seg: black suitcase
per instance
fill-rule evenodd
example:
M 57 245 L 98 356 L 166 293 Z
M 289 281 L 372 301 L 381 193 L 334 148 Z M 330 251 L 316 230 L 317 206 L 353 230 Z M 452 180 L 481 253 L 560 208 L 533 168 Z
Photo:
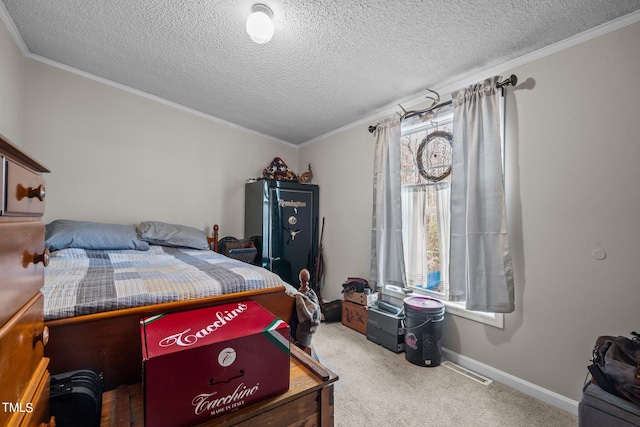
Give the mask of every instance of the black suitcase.
M 83 369 L 52 375 L 50 381 L 50 414 L 55 417 L 56 425 L 60 427 L 87 427 L 100 426 L 103 383 L 102 375 L 93 369 Z

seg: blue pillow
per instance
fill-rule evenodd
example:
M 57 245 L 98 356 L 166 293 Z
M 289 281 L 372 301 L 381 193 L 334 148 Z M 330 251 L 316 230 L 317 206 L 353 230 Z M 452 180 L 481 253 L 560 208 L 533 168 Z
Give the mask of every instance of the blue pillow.
M 186 247 L 196 249 L 208 250 L 209 248 L 206 236 L 203 231 L 192 227 L 181 225 L 172 224 L 156 221 L 143 221 L 136 228 L 140 239 L 152 244 L 174 247 Z
M 84 221 L 66 220 L 54 220 L 45 226 L 45 247 L 52 251 L 68 248 L 75 248 L 99 250 L 121 250 L 132 249 L 145 251 L 149 249 L 149 243 L 139 239 L 134 225 L 123 225 Z

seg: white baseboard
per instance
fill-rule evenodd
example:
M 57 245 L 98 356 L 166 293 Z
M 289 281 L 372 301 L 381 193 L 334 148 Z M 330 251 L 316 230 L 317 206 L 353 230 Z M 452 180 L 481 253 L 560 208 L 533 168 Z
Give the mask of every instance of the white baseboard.
M 506 385 L 521 392 L 572 414 L 578 415 L 578 402 L 559 394 L 492 367 L 465 356 L 459 354 L 442 347 L 443 357 L 448 360 L 474 372 L 487 377 L 495 381 Z

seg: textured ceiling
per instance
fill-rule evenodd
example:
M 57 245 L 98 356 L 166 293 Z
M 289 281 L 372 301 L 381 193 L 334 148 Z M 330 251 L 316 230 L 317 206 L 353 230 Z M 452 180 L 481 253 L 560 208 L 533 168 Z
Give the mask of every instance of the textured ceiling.
M 442 87 L 640 9 L 640 0 L 488 0 L 480 2 L 455 0 L 390 1 L 386 0 L 261 0 L 273 9 L 276 29 L 273 39 L 267 45 L 256 45 L 245 33 L 244 25 L 254 0 L 1 0 L 30 53 L 159 97 L 289 143 L 299 144 L 388 108 L 399 100 L 426 94 L 425 88 Z

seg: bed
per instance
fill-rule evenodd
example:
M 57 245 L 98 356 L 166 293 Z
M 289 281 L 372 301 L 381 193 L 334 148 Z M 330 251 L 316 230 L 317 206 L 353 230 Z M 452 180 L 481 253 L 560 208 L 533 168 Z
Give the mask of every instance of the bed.
M 142 365 L 139 322 L 142 317 L 252 299 L 290 324 L 294 315 L 296 289 L 268 270 L 227 257 L 209 249 L 217 249 L 217 225 L 211 238 L 195 228 L 155 221 L 146 221 L 134 226 L 78 221 L 58 220 L 46 225 L 46 247 L 51 252 L 42 290 L 45 302 L 44 315 L 50 338 L 45 348 L 45 356 L 51 358 L 50 371 L 56 373 L 85 368 L 95 368 L 104 374 L 105 389 L 110 390 L 120 385 L 140 382 Z

